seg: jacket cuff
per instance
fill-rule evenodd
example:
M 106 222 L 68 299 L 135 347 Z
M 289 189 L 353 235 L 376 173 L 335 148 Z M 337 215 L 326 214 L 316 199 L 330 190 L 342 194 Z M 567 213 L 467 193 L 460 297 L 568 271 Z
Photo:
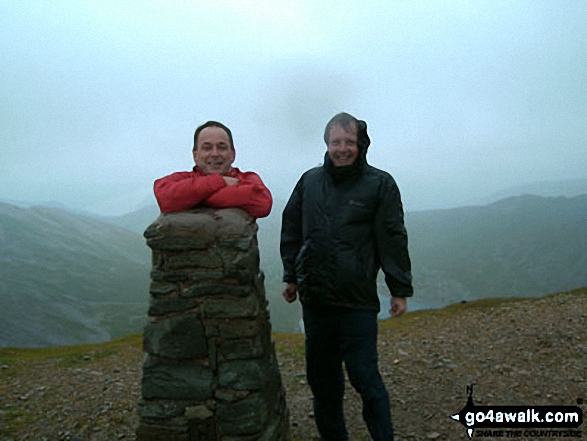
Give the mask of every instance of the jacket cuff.
M 297 279 L 296 279 L 295 275 L 284 275 L 283 278 L 283 282 L 288 283 L 297 283 Z
M 413 291 L 398 291 L 391 293 L 392 298 L 393 297 L 401 297 L 405 298 L 412 297 L 413 295 Z

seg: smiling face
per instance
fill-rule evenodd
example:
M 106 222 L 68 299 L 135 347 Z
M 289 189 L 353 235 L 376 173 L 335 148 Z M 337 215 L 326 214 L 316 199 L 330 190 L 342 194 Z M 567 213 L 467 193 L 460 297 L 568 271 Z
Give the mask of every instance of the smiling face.
M 218 174 L 225 175 L 230 172 L 232 164 L 235 158 L 235 152 L 231 145 L 229 137 L 226 131 L 220 127 L 211 126 L 205 128 L 199 133 L 196 146 L 193 152 L 194 160 L 196 164 L 197 168 L 201 169 L 204 174 Z
M 335 124 L 330 130 L 328 139 L 327 150 L 330 158 L 334 166 L 337 167 L 349 165 L 353 164 L 357 157 L 359 152 L 357 144 L 357 133 L 355 125 L 351 126 L 348 131 L 339 124 Z

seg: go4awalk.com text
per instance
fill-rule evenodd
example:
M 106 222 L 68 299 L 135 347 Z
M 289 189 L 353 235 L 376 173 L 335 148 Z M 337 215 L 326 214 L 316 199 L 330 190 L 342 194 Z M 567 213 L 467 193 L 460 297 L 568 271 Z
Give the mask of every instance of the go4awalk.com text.
M 472 394 L 472 387 L 467 387 L 468 397 L 467 403 L 460 412 L 451 416 L 453 420 L 460 422 L 465 428 L 469 438 L 475 437 L 536 438 L 582 438 L 582 432 L 580 428 L 583 422 L 583 410 L 577 406 L 544 405 L 538 406 L 489 406 L 485 405 L 479 406 L 474 404 Z

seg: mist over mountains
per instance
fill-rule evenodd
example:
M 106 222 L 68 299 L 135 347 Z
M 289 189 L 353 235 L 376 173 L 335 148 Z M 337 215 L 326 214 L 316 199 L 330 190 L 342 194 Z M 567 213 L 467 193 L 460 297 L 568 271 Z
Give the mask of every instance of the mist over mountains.
M 485 206 L 406 213 L 406 224 L 409 232 L 415 291 L 433 308 L 458 301 L 490 297 L 534 297 L 587 286 L 587 195 L 571 197 L 543 197 L 527 195 L 504 199 Z
M 0 346 L 43 346 L 105 341 L 114 337 L 137 331 L 144 324 L 149 281 L 150 252 L 139 234 L 92 218 L 53 208 L 23 208 L 0 203 Z
M 159 215 L 157 207 L 150 206 L 126 215 L 99 219 L 54 208 L 24 208 L 0 203 L 0 346 L 42 346 L 104 341 L 130 332 L 140 332 L 146 319 L 150 263 L 150 251 L 140 233 Z M 435 308 L 457 302 L 487 297 L 536 296 L 587 286 L 587 195 L 568 197 L 547 197 L 526 195 L 503 199 L 487 205 L 451 209 L 407 212 L 406 217 L 416 296 L 409 303 L 413 306 Z M 283 201 L 276 201 L 271 216 L 258 221 L 261 262 L 274 332 L 296 332 L 299 328 L 300 304 L 288 305 L 281 299 L 282 269 L 279 254 L 279 236 Z M 387 295 L 385 286 L 381 282 L 381 296 Z

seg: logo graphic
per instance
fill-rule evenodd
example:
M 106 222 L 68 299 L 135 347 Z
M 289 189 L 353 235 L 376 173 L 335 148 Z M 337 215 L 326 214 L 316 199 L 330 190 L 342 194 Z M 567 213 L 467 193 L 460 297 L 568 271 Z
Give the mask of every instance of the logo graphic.
M 583 421 L 583 414 L 582 409 L 576 406 L 476 406 L 473 401 L 473 384 L 467 387 L 468 398 L 466 404 L 460 412 L 451 416 L 453 420 L 460 422 L 466 429 L 467 434 L 470 440 L 476 429 L 574 429 L 579 427 Z M 581 431 L 529 430 L 525 430 L 524 436 L 553 436 L 581 437 Z M 505 436 L 509 437 L 513 435 L 518 436 L 522 435 L 521 431 L 508 430 L 504 431 L 491 431 L 491 436 L 496 437 Z

